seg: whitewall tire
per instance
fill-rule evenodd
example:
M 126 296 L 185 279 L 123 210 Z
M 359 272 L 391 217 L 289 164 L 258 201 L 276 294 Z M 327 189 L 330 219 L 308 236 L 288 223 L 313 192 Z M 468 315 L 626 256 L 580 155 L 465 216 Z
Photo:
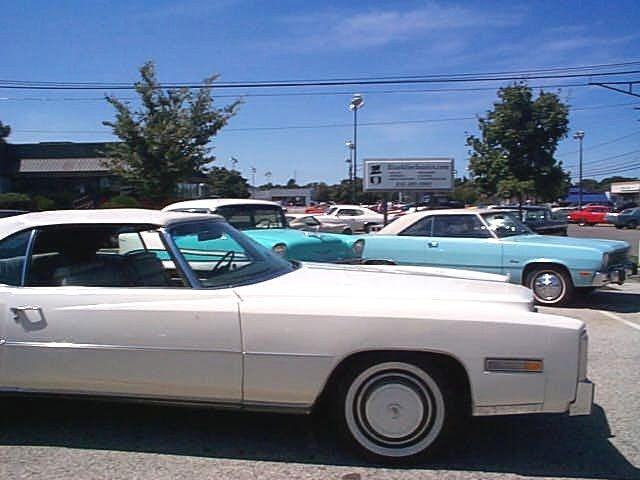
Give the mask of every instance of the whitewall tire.
M 353 446 L 367 457 L 380 461 L 405 461 L 421 457 L 436 443 L 444 432 L 452 416 L 451 405 L 447 400 L 445 383 L 435 371 L 431 373 L 416 364 L 402 361 L 389 361 L 359 366 L 347 375 L 338 393 L 337 404 L 338 421 L 342 424 L 344 434 Z

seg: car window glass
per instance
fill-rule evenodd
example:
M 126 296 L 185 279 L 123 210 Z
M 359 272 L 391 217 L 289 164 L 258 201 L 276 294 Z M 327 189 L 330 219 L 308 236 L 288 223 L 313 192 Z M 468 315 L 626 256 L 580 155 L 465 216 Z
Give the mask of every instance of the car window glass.
M 106 287 L 184 287 L 185 283 L 173 263 L 161 240 L 157 231 L 140 232 L 138 227 L 125 227 L 103 225 L 91 226 L 54 227 L 41 230 L 36 235 L 26 279 L 26 286 L 83 286 Z
M 433 232 L 433 237 L 479 238 L 489 238 L 490 234 L 485 226 L 476 215 L 438 215 L 434 217 Z
M 337 215 L 342 216 L 353 216 L 355 215 L 354 210 L 350 209 L 340 209 L 339 211 L 338 209 Z
M 536 210 L 528 209 L 524 211 L 524 217 L 525 221 L 541 221 L 545 220 L 545 210 L 543 209 Z
M 20 285 L 26 254 L 27 245 L 31 234 L 31 230 L 12 235 L 0 242 L 0 283 L 8 285 L 12 285 L 16 286 Z
M 171 235 L 175 244 L 193 272 L 205 288 L 213 288 L 227 287 L 238 284 L 253 283 L 267 276 L 289 272 L 294 268 L 289 262 L 238 233 L 223 222 L 204 222 L 180 226 L 171 230 Z
M 331 207 L 324 213 L 327 215 L 331 215 L 336 212 L 337 208 L 338 207 Z
M 321 223 L 318 220 L 313 217 L 306 217 L 305 220 L 306 225 L 311 226 L 317 226 Z
M 286 228 L 286 221 L 282 209 L 278 207 L 265 205 L 225 205 L 217 208 L 215 213 L 222 215 L 232 225 L 236 228 L 243 230 L 258 228 Z
M 399 235 L 406 236 L 431 236 L 432 229 L 433 223 L 433 216 L 427 216 L 419 220 L 401 232 Z

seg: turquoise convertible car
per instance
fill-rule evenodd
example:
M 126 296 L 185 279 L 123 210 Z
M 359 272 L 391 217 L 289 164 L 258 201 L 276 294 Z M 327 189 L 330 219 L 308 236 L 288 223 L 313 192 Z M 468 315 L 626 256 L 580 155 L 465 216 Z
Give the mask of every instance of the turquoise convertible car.
M 289 228 L 285 216 L 283 208 L 276 202 L 248 199 L 200 199 L 180 202 L 166 206 L 162 211 L 179 211 L 195 213 L 209 213 L 223 216 L 231 225 L 262 245 L 290 260 L 333 263 L 360 263 L 365 240 L 356 238 L 350 235 L 306 232 Z
M 622 284 L 628 275 L 637 274 L 637 267 L 629 259 L 629 244 L 619 241 L 537 235 L 515 217 L 512 212 L 486 209 L 460 209 L 455 210 L 430 210 L 400 217 L 382 229 L 376 234 L 358 237 L 365 240 L 363 260 L 405 265 L 422 265 L 473 270 L 508 275 L 511 282 L 524 285 L 531 288 L 538 303 L 548 305 L 559 305 L 569 303 L 576 290 L 589 291 L 609 283 Z

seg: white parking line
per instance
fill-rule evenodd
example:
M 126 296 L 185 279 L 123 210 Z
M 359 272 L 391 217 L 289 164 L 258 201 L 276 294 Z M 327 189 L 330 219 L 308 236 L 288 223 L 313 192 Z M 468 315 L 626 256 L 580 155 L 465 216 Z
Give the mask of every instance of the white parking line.
M 640 325 L 630 321 L 624 319 L 608 311 L 599 310 L 601 311 L 599 312 L 610 318 L 626 325 L 635 329 L 640 330 Z

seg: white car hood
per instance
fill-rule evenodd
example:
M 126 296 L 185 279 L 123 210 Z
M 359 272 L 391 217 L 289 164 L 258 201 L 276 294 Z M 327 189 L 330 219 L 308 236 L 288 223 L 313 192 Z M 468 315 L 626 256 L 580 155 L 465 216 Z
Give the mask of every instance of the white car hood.
M 508 283 L 505 276 L 458 270 L 423 267 L 373 266 L 361 266 L 305 263 L 298 270 L 264 282 L 236 288 L 238 295 L 243 299 L 266 297 L 324 298 L 328 301 L 339 298 L 349 299 L 353 302 L 363 302 L 374 299 L 378 302 L 384 299 L 395 302 L 399 301 L 416 300 L 423 302 L 431 300 L 450 302 L 452 306 L 459 302 L 492 302 L 524 305 L 528 310 L 532 304 L 532 295 L 529 289 Z

